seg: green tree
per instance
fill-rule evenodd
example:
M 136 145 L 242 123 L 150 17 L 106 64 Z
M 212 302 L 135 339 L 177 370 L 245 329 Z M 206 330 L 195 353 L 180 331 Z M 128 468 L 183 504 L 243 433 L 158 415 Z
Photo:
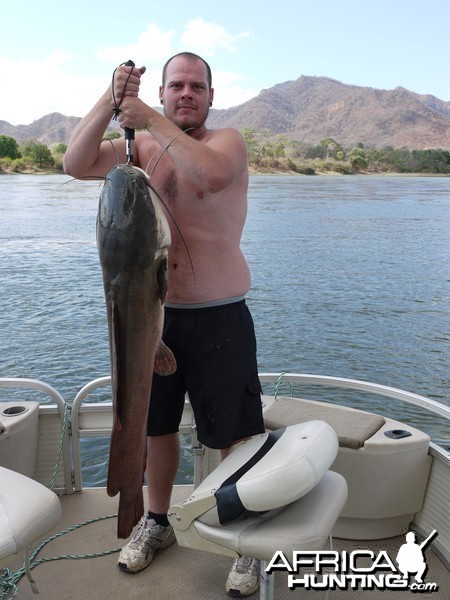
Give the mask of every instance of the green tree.
M 54 160 L 50 150 L 47 145 L 38 142 L 34 140 L 29 140 L 23 144 L 22 151 L 24 156 L 29 158 L 32 164 L 36 166 L 41 169 L 50 167 L 54 165 Z
M 305 148 L 304 157 L 307 159 L 314 159 L 318 158 L 321 159 L 325 158 L 326 154 L 326 151 L 324 146 L 319 144 L 320 145 L 312 146 L 314 145 L 309 145 Z
M 285 134 L 280 134 L 276 136 L 274 146 L 274 156 L 278 158 L 285 157 L 285 149 L 288 143 L 288 140 Z
M 369 167 L 372 171 L 376 171 L 380 170 L 381 158 L 381 152 L 379 149 L 375 148 L 369 148 L 366 150 L 366 154 L 369 165 Z
M 66 152 L 68 145 L 65 143 L 61 143 L 63 142 L 59 143 L 54 147 L 53 152 L 56 154 L 63 154 Z
M 416 164 L 416 170 L 423 172 L 440 173 L 450 173 L 450 152 L 438 149 L 427 149 L 425 150 L 416 150 L 412 151 L 412 156 Z
M 399 149 L 393 148 L 392 146 L 388 146 L 383 148 L 381 152 L 381 161 L 384 166 L 389 170 L 400 173 L 407 172 L 409 170 L 407 165 L 410 159 L 411 155 L 408 149 L 404 147 Z
M 3 135 L 0 135 L 0 158 L 7 157 L 13 159 L 20 158 L 21 156 L 18 145 L 15 139 L 11 137 Z
M 289 156 L 293 158 L 303 157 L 305 148 L 303 143 L 302 142 L 295 140 L 288 140 L 287 143 L 287 151 L 286 155 Z
M 368 166 L 368 161 L 365 150 L 362 148 L 358 147 L 348 151 L 347 158 L 350 162 L 351 166 L 353 170 L 357 170 L 366 169 Z
M 248 160 L 250 164 L 259 164 L 262 157 L 262 149 L 258 139 L 258 136 L 255 130 L 250 128 L 245 128 L 241 131 L 247 146 Z
M 122 137 L 122 133 L 119 131 L 111 130 L 107 130 L 103 136 L 104 141 L 105 140 L 112 140 L 117 139 Z
M 31 156 L 32 161 L 41 169 L 46 167 L 50 167 L 54 165 L 54 160 L 51 153 L 49 148 L 44 144 L 37 144 L 33 149 Z
M 337 158 L 337 152 L 342 152 L 343 156 L 343 149 L 341 145 L 332 138 L 328 137 L 320 141 L 319 145 L 326 149 L 326 159 L 331 158 L 329 157 Z

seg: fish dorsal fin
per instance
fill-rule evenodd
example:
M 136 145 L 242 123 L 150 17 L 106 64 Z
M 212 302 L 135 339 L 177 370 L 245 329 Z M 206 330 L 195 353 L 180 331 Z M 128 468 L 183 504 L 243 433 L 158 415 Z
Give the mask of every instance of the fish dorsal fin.
M 166 346 L 162 340 L 160 340 L 157 347 L 155 355 L 154 368 L 154 372 L 161 376 L 165 376 L 173 374 L 176 370 L 177 366 L 176 364 L 176 360 L 171 350 Z

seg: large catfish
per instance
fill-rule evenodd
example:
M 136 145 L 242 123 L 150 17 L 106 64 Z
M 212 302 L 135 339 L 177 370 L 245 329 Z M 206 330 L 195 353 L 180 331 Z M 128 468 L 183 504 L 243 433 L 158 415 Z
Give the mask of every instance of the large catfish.
M 113 496 L 120 492 L 117 535 L 121 538 L 127 538 L 144 512 L 143 487 L 146 457 L 147 420 L 153 371 L 165 376 L 175 371 L 176 365 L 172 352 L 162 343 L 163 307 L 167 290 L 167 270 L 168 250 L 171 240 L 169 227 L 158 196 L 151 186 L 147 174 L 138 168 L 123 164 L 115 167 L 108 174 L 100 197 L 97 224 L 97 244 L 103 276 L 109 331 L 114 418 L 110 449 L 107 488 L 108 495 Z

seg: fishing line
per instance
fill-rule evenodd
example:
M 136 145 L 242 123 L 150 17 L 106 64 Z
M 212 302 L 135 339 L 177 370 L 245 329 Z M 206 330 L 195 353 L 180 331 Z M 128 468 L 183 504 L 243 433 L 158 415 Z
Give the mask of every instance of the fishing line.
M 88 176 L 83 176 L 75 178 L 75 177 L 71 178 L 67 181 L 59 185 L 63 186 L 76 181 L 106 181 L 107 178 L 105 176 L 95 175 L 86 175 Z
M 117 69 L 121 66 L 129 66 L 128 62 L 121 63 L 114 71 L 112 77 L 112 97 L 114 105 L 112 109 L 114 113 L 113 120 L 117 120 L 121 111 L 120 106 L 123 100 L 127 85 L 132 73 L 132 69 L 131 68 L 125 83 L 119 103 L 117 100 L 115 93 L 115 76 Z M 178 233 L 186 250 L 191 268 L 194 280 L 195 282 L 195 272 L 191 256 L 187 245 L 179 227 L 176 222 L 174 217 L 165 202 L 160 198 L 161 202 L 166 210 L 175 226 Z M 167 144 L 158 157 L 149 176 L 150 180 L 160 160 L 170 147 L 180 136 L 188 131 L 196 129 L 192 127 L 178 133 L 168 144 Z M 112 140 L 109 140 L 114 150 L 117 164 L 119 163 L 118 155 Z M 145 171 L 147 169 L 154 154 L 150 158 Z
M 176 229 L 179 234 L 183 244 L 187 253 L 193 276 L 194 281 L 195 283 L 195 272 L 194 267 L 190 253 L 187 245 L 180 229 L 174 217 L 169 208 L 166 204 L 158 194 L 159 199 L 170 217 Z M 196 128 L 192 127 L 182 131 L 178 134 L 167 144 L 158 157 L 149 175 L 149 179 L 150 181 L 159 162 L 162 157 L 167 151 L 169 148 L 180 136 L 188 131 L 195 130 Z M 155 152 L 150 158 L 146 166 L 146 172 L 153 157 L 157 153 Z
M 160 201 L 173 223 L 181 239 L 187 253 L 192 272 L 194 283 L 195 281 L 195 272 L 193 263 L 190 252 L 187 245 L 182 233 L 174 217 L 169 208 L 159 195 L 157 194 Z
M 114 152 L 116 161 L 116 167 L 119 163 L 119 159 L 117 151 L 114 144 L 112 140 L 107 138 L 105 138 L 101 141 L 108 141 L 110 142 Z
M 173 138 L 166 146 L 162 151 L 156 161 L 150 173 L 149 172 L 149 177 L 151 178 L 159 162 L 162 157 L 167 151 L 172 144 L 183 134 L 189 131 L 197 129 L 193 127 L 192 127 L 182 131 Z M 147 169 L 153 157 L 156 152 L 150 157 L 150 158 L 147 164 Z

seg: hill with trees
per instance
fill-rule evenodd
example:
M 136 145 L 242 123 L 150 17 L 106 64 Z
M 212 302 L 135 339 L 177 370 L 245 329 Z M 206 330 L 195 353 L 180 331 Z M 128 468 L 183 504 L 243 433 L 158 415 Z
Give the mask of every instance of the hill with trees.
M 231 126 L 241 130 L 246 127 L 259 131 L 269 129 L 273 135 L 283 134 L 287 137 L 303 143 L 316 144 L 326 138 L 333 138 L 346 148 L 362 144 L 366 147 L 382 148 L 386 146 L 414 149 L 438 148 L 450 150 L 450 102 L 444 102 L 432 96 L 421 96 L 402 88 L 391 90 L 379 90 L 371 88 L 346 85 L 329 78 L 301 76 L 298 80 L 280 84 L 261 92 L 258 96 L 239 106 L 221 111 L 212 111 L 209 121 L 211 127 Z
M 450 150 L 450 104 L 430 95 L 419 95 L 402 88 L 383 90 L 344 84 L 330 78 L 302 76 L 296 80 L 278 84 L 261 92 L 258 96 L 238 106 L 222 110 L 211 110 L 208 122 L 209 127 L 234 127 L 241 131 L 246 128 L 259 132 L 266 131 L 273 136 L 282 135 L 302 143 L 315 144 L 326 138 L 336 139 L 345 149 L 362 144 L 366 147 L 382 148 L 387 147 L 417 149 L 438 148 Z M 68 117 L 55 112 L 41 118 L 28 125 L 12 125 L 0 119 L 0 133 L 13 137 L 19 142 L 30 137 L 48 145 L 57 142 L 68 143 L 71 132 L 79 121 L 80 117 Z M 113 121 L 112 127 L 118 127 Z
M 238 106 L 223 110 L 211 110 L 206 125 L 212 128 L 233 127 L 242 132 L 247 143 L 250 166 L 257 171 L 272 170 L 289 171 L 310 174 L 320 171 L 333 171 L 351 173 L 356 171 L 450 173 L 450 104 L 430 95 L 419 95 L 400 87 L 393 90 L 381 90 L 344 84 L 330 78 L 302 76 L 296 80 L 279 84 L 263 91 L 256 97 Z M 27 125 L 15 126 L 0 120 L 0 169 L 18 171 L 36 164 L 41 168 L 50 168 L 54 158 L 53 166 L 60 171 L 64 147 L 80 118 L 51 113 Z M 5 150 L 5 138 L 15 140 L 20 156 Z M 112 121 L 108 136 L 120 136 L 117 123 Z M 52 148 L 51 156 L 45 158 L 43 146 Z

